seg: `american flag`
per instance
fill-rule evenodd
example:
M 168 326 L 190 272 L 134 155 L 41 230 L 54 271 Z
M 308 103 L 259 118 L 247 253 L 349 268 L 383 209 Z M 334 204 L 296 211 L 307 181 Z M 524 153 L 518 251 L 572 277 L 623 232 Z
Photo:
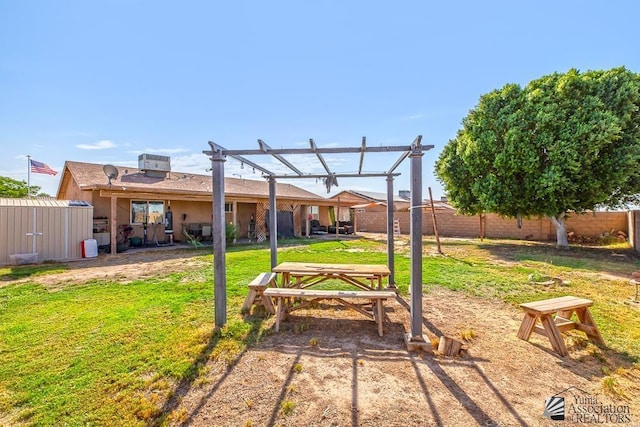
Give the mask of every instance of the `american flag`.
M 57 175 L 57 172 L 50 168 L 47 164 L 43 163 L 33 160 L 30 159 L 30 164 L 31 172 L 38 173 L 53 175 Z

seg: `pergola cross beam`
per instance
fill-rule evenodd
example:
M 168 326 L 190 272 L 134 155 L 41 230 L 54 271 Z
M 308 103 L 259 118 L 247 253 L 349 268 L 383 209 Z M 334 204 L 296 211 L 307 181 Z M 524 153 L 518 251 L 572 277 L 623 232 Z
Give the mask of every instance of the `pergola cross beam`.
M 362 168 L 363 164 L 365 151 L 366 147 L 366 138 L 364 135 L 362 138 L 362 143 L 360 155 L 359 166 L 358 171 L 359 175 L 362 171 Z
M 402 146 L 367 146 L 363 149 L 362 147 L 316 147 L 315 149 L 309 148 L 284 148 L 280 149 L 274 148 L 268 149 L 264 151 L 261 149 L 246 149 L 242 150 L 234 149 L 224 149 L 225 154 L 230 156 L 235 155 L 256 155 L 289 154 L 293 155 L 310 154 L 347 154 L 351 153 L 359 154 L 363 151 L 367 153 L 378 153 L 403 152 L 411 150 L 411 145 L 404 145 Z M 433 145 L 424 145 L 422 150 L 429 150 L 434 148 Z M 220 146 L 212 142 L 216 147 Z M 205 155 L 210 151 L 204 151 Z
M 333 174 L 324 159 L 320 152 L 319 152 L 313 139 L 309 139 L 309 143 L 312 151 L 317 157 L 320 162 L 325 169 L 328 175 L 333 175 Z
M 332 173 L 331 176 L 338 178 L 357 178 L 376 177 L 399 176 L 402 174 L 398 173 L 378 172 L 372 172 L 368 173 L 367 172 L 363 173 Z M 292 175 L 285 174 L 281 175 L 273 175 L 273 178 L 280 179 L 303 178 L 309 178 L 313 179 L 326 178 L 327 175 L 323 174 L 314 174 Z
M 290 169 L 300 176 L 304 174 L 292 164 L 279 154 L 274 153 L 270 152 L 271 155 L 282 163 Z M 259 139 L 258 138 L 258 143 L 260 147 L 261 150 L 266 153 L 270 151 L 271 149 L 263 140 Z
M 205 151 L 204 153 L 210 156 L 215 152 L 219 152 L 219 156 L 227 156 L 231 157 L 240 162 L 260 171 L 264 174 L 270 176 L 274 176 L 275 173 L 265 168 L 238 154 L 231 153 L 223 147 L 210 141 L 209 142 L 210 146 L 212 147 L 212 151 Z

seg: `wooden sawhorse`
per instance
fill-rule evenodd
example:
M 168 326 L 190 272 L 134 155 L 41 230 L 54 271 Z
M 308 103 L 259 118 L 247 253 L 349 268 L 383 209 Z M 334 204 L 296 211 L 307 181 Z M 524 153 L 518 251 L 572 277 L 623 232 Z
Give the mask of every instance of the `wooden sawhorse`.
M 554 350 L 562 356 L 568 356 L 568 351 L 560 332 L 577 329 L 585 333 L 591 341 L 604 345 L 604 341 L 588 308 L 594 304 L 591 300 L 570 296 L 567 296 L 522 304 L 520 306 L 526 313 L 518 332 L 518 338 L 528 341 L 532 332 L 547 336 Z M 570 320 L 574 311 L 578 317 L 579 323 Z M 541 321 L 542 327 L 536 324 L 537 320 Z

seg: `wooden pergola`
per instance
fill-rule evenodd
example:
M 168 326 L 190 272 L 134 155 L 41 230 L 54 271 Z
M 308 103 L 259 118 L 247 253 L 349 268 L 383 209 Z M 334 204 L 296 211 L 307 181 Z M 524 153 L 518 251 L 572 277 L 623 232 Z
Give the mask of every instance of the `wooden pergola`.
M 411 330 L 407 340 L 418 343 L 425 342 L 422 333 L 422 161 L 423 152 L 432 149 L 434 145 L 422 146 L 420 134 L 410 145 L 368 147 L 364 136 L 360 147 L 345 147 L 319 148 L 311 138 L 309 148 L 291 149 L 273 149 L 263 141 L 258 139 L 258 149 L 227 149 L 209 140 L 211 150 L 203 151 L 211 159 L 213 217 L 212 221 L 214 277 L 214 300 L 215 322 L 217 327 L 225 326 L 227 319 L 226 282 L 226 254 L 224 202 L 224 162 L 230 157 L 261 172 L 269 184 L 269 203 L 270 209 L 269 222 L 271 269 L 277 265 L 277 224 L 276 179 L 309 178 L 322 179 L 329 190 L 333 186 L 337 186 L 337 178 L 359 178 L 386 177 L 387 187 L 387 264 L 391 273 L 389 277 L 389 287 L 395 288 L 393 220 L 394 219 L 393 186 L 393 179 L 401 173 L 394 172 L 405 159 L 410 158 L 410 233 L 411 265 L 410 287 L 411 293 L 410 307 L 411 315 Z M 360 154 L 358 173 L 341 173 L 333 171 L 325 161 L 323 154 L 347 154 L 345 153 Z M 391 153 L 399 152 L 400 156 L 384 173 L 367 173 L 362 170 L 365 153 Z M 283 157 L 283 155 L 311 155 L 316 156 L 326 173 L 322 174 L 306 174 Z M 283 174 L 275 173 L 244 157 L 250 155 L 268 155 L 278 160 L 293 173 Z

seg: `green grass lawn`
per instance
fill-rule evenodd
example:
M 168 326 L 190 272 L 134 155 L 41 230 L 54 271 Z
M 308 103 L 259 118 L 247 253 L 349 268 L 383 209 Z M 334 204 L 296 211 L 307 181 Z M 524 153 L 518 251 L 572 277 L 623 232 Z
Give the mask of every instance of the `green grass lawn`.
M 200 251 L 201 268 L 172 272 L 159 272 L 151 278 L 131 282 L 100 280 L 47 287 L 38 281 L 41 277 L 66 271 L 67 265 L 48 264 L 0 269 L 0 280 L 22 279 L 21 283 L 0 286 L 0 425 L 20 422 L 32 425 L 131 425 L 162 424 L 169 414 L 166 405 L 179 385 L 200 380 L 208 359 L 217 359 L 231 366 L 245 348 L 260 339 L 265 331 L 260 317 L 241 317 L 239 311 L 247 292 L 246 285 L 259 271 L 269 271 L 270 255 L 265 246 L 232 247 L 227 254 L 228 324 L 223 330 L 214 330 L 213 311 L 212 256 Z M 496 298 L 515 303 L 569 294 L 594 299 L 593 313 L 610 350 L 637 366 L 640 356 L 640 312 L 631 310 L 622 302 L 633 293 L 627 279 L 632 271 L 640 269 L 637 256 L 627 247 L 575 248 L 568 251 L 555 250 L 552 246 L 513 241 L 444 240 L 444 257 L 436 255 L 431 242 L 426 242 L 423 263 L 423 279 L 426 293 L 431 287 L 438 286 L 482 297 Z M 386 249 L 383 243 L 365 240 L 331 241 L 318 242 L 306 240 L 280 250 L 279 261 L 296 261 L 350 263 L 386 263 Z M 406 250 L 400 249 L 396 255 L 396 281 L 402 293 L 408 292 L 410 260 Z M 550 289 L 528 283 L 528 276 L 535 273 L 561 277 L 571 284 Z M 599 273 L 620 276 L 617 280 Z

